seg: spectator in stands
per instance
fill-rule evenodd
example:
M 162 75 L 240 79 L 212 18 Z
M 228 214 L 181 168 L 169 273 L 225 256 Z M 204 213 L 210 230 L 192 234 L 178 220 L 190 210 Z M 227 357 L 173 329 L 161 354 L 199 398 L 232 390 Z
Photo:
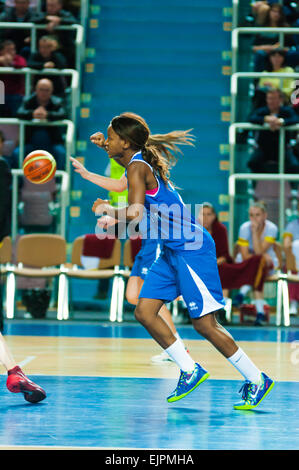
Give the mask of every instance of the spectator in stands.
M 272 78 L 270 74 L 269 76 L 260 78 L 257 88 L 257 94 L 261 96 L 261 104 L 265 104 L 265 96 L 266 92 L 270 89 L 280 89 L 284 93 L 286 97 L 288 102 L 290 102 L 290 97 L 294 90 L 293 86 L 294 78 L 286 78 L 282 79 L 275 77 Z M 294 73 L 294 69 L 286 65 L 286 54 L 284 50 L 280 49 L 272 50 L 268 55 L 268 65 L 263 72 L 290 73 Z
M 63 8 L 68 11 L 72 13 L 78 20 L 80 19 L 81 1 L 82 0 L 63 0 Z M 45 11 L 46 9 L 46 0 L 42 0 L 41 3 L 41 7 L 42 11 Z
M 271 5 L 279 3 L 275 0 L 260 0 L 251 3 L 251 13 L 253 17 L 254 23 L 257 26 L 263 26 L 269 13 Z M 299 16 L 297 9 L 298 8 L 296 4 L 293 0 L 282 0 L 282 7 L 285 18 L 287 22 L 291 25 L 294 23 Z
M 268 33 L 262 33 L 255 35 L 252 49 L 255 54 L 254 57 L 254 70 L 259 72 L 264 70 L 267 56 L 268 53 L 282 46 L 279 41 L 279 33 L 272 33 L 270 29 Z M 271 27 L 281 28 L 290 26 L 287 22 L 284 13 L 282 5 L 273 2 L 269 7 L 263 23 L 258 25 L 259 26 L 273 28 Z M 284 42 L 283 46 L 286 50 L 286 60 L 288 65 L 294 67 L 299 64 L 299 53 L 288 49 L 296 46 L 296 42 L 293 35 L 287 34 L 284 37 Z
M 286 226 L 283 235 L 283 246 L 285 254 L 286 262 L 286 269 L 294 273 L 298 273 L 299 263 L 299 217 L 289 222 Z M 290 306 L 290 314 L 297 314 L 298 310 L 299 296 L 299 283 L 288 283 Z
M 29 0 L 15 0 L 15 6 L 2 12 L 0 15 L 0 22 L 7 22 L 24 23 L 31 22 L 35 23 L 39 16 L 39 15 L 36 11 L 31 9 Z M 22 29 L 15 29 L 2 29 L 0 32 L 0 39 L 9 39 L 13 38 L 16 45 L 17 53 L 23 55 L 26 59 L 28 56 L 30 40 L 30 30 Z
M 253 154 L 248 162 L 248 166 L 253 173 L 267 173 L 278 172 L 279 140 L 279 129 L 283 126 L 293 125 L 299 123 L 299 117 L 292 107 L 283 105 L 283 95 L 280 90 L 275 89 L 267 92 L 266 97 L 266 106 L 254 110 L 249 117 L 249 122 L 260 125 L 269 124 L 269 130 L 263 130 L 257 132 L 256 142 L 257 146 L 254 150 Z M 290 133 L 286 132 L 285 161 L 285 173 L 299 173 L 299 163 L 297 159 L 294 155 L 289 145 L 289 141 L 291 137 Z
M 229 299 L 229 291 L 233 289 L 238 289 L 245 285 L 253 286 L 254 292 L 260 293 L 263 292 L 264 281 L 268 273 L 268 268 L 262 254 L 253 255 L 249 257 L 241 262 L 235 263 L 229 252 L 227 230 L 224 224 L 220 223 L 218 219 L 217 214 L 211 203 L 204 202 L 201 207 L 198 217 L 199 222 L 211 235 L 215 243 L 218 268 L 224 296 L 226 303 L 225 311 L 231 309 L 231 299 Z M 226 316 L 223 317 L 223 310 L 220 313 L 220 322 L 226 321 Z
M 38 51 L 31 54 L 28 60 L 28 67 L 39 70 L 46 69 L 64 69 L 67 63 L 66 59 L 63 54 L 59 50 L 58 42 L 56 38 L 52 36 L 42 36 L 39 40 Z M 65 80 L 63 76 L 47 76 L 52 80 L 54 88 L 54 94 L 57 96 L 64 97 L 65 88 L 66 84 Z M 47 77 L 46 73 L 43 77 Z M 38 77 L 35 82 L 38 81 Z
M 5 94 L 5 104 L 0 107 L 0 115 L 3 117 L 15 117 L 18 109 L 21 103 L 25 93 L 25 79 L 24 75 L 1 74 L 0 78 L 4 84 Z M 16 53 L 16 47 L 14 41 L 10 40 L 5 40 L 0 45 L 0 67 L 12 67 L 17 69 L 26 67 L 26 59 Z
M 17 113 L 18 119 L 45 121 L 56 121 L 66 119 L 66 112 L 64 108 L 62 99 L 53 95 L 53 85 L 50 79 L 43 78 L 38 81 L 36 85 L 35 92 L 27 98 L 25 98 Z M 52 153 L 56 160 L 57 168 L 62 171 L 65 167 L 65 148 L 63 144 L 63 134 L 61 126 L 27 126 L 26 133 L 26 137 L 25 154 L 40 148 L 44 149 Z M 15 159 L 18 158 L 19 148 L 16 148 L 13 153 Z
M 11 171 L 7 162 L 1 155 L 0 158 L 0 243 L 6 235 L 10 235 L 11 231 L 11 182 L 12 178 L 11 175 Z M 3 145 L 2 136 L 0 134 L 0 139 L 1 145 Z
M 50 35 L 54 33 L 58 37 L 59 44 L 63 45 L 62 51 L 68 59 L 68 67 L 74 67 L 75 54 L 74 43 L 75 33 L 71 31 L 60 30 L 55 29 L 59 26 L 70 26 L 74 24 L 78 23 L 78 20 L 74 17 L 72 13 L 64 9 L 62 0 L 46 0 L 46 11 L 41 13 L 41 18 L 37 21 L 40 23 L 46 23 L 46 29 Z
M 266 206 L 262 201 L 258 201 L 251 204 L 249 211 L 249 220 L 240 226 L 237 244 L 238 248 L 238 253 L 235 262 L 241 262 L 249 259 L 254 255 L 262 255 L 266 263 L 266 267 L 270 272 L 280 264 L 276 252 L 276 247 L 275 243 L 278 235 L 278 227 L 272 222 L 267 219 L 267 213 Z M 255 324 L 258 326 L 262 325 L 264 321 L 264 308 L 265 304 L 263 291 L 254 290 L 253 292 L 257 315 Z M 252 288 L 248 285 L 244 285 L 240 290 L 239 303 L 242 303 L 244 297 Z

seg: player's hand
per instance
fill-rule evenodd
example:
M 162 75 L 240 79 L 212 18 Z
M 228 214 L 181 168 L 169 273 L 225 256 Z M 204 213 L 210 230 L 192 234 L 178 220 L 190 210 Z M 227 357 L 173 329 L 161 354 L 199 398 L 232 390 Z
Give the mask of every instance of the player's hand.
M 108 200 L 104 200 L 100 198 L 98 198 L 94 203 L 92 207 L 92 211 L 97 215 L 103 214 L 104 212 L 108 212 L 112 208 L 110 205 Z
M 74 171 L 78 173 L 85 179 L 87 179 L 89 174 L 89 171 L 84 167 L 82 163 L 81 163 L 76 159 L 72 157 L 70 157 L 70 159 L 74 168 Z
M 90 141 L 96 145 L 100 148 L 105 148 L 105 139 L 106 141 L 104 134 L 100 132 L 96 132 L 90 136 Z
M 103 229 L 106 230 L 110 227 L 111 227 L 117 224 L 118 222 L 118 220 L 108 215 L 107 215 L 100 217 L 97 221 L 97 226 L 98 226 Z

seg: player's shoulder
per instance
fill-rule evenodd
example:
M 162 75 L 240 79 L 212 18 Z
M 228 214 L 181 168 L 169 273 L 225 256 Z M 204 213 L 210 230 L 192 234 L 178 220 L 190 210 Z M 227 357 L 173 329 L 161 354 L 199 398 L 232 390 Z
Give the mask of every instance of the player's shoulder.
M 266 227 L 271 230 L 276 230 L 274 231 L 278 230 L 278 226 L 273 222 L 267 219 L 266 222 Z
M 146 174 L 150 169 L 148 165 L 144 160 L 140 159 L 133 159 L 135 160 L 131 161 L 126 170 L 127 174 L 128 177 L 136 175 L 140 175 L 141 176 Z
M 243 222 L 240 226 L 240 230 L 244 231 L 245 230 L 250 230 L 251 224 L 251 222 L 250 221 L 247 221 Z

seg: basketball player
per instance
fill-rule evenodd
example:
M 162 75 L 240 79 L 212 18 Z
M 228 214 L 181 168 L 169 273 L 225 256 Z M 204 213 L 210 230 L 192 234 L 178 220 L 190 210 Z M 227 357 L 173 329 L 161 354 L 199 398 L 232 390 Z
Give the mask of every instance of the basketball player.
M 135 317 L 147 330 L 156 341 L 173 359 L 181 370 L 177 388 L 167 397 L 168 402 L 174 402 L 186 396 L 209 377 L 209 373 L 195 362 L 175 336 L 168 325 L 158 313 L 165 302 L 169 302 L 182 295 L 186 303 L 195 330 L 202 336 L 209 340 L 214 346 L 246 378 L 242 390 L 242 400 L 234 405 L 235 409 L 254 409 L 273 387 L 274 382 L 252 362 L 242 349 L 238 347 L 231 335 L 217 322 L 214 311 L 224 307 L 224 301 L 217 266 L 214 240 L 205 229 L 197 223 L 184 204 L 179 194 L 169 180 L 169 170 L 174 158 L 173 152 L 177 150 L 177 144 L 191 144 L 189 131 L 174 131 L 164 135 L 151 135 L 147 123 L 139 116 L 132 113 L 124 113 L 113 118 L 108 128 L 107 138 L 104 142 L 109 158 L 113 158 L 125 167 L 128 184 L 128 207 L 120 209 L 115 209 L 104 201 L 98 199 L 92 209 L 101 216 L 98 221 L 99 226 L 106 229 L 120 220 L 139 222 L 145 219 L 142 212 L 149 213 L 152 223 L 146 232 L 151 232 L 153 224 L 160 230 L 159 238 L 163 239 L 163 252 L 151 267 L 142 287 L 135 311 Z M 103 134 L 97 133 L 91 136 L 91 141 L 95 143 L 103 143 Z
M 26 377 L 26 376 L 20 367 L 16 363 L 1 333 L 0 334 L 0 361 L 6 369 L 8 375 L 6 383 L 7 387 L 10 392 L 17 393 L 23 393 L 25 400 L 32 403 L 38 403 L 46 398 L 46 394 L 44 390 Z
M 162 244 L 161 240 L 148 238 L 142 238 L 142 246 L 135 259 L 127 285 L 126 292 L 126 298 L 128 302 L 134 305 L 137 305 L 139 294 L 149 269 L 160 253 Z M 70 157 L 75 171 L 80 174 L 83 178 L 109 191 L 122 192 L 127 188 L 127 179 L 125 173 L 120 179 L 116 179 L 93 173 L 87 170 L 77 159 Z M 165 320 L 178 340 L 182 340 L 174 325 L 171 313 L 165 305 L 162 305 L 159 315 Z M 163 350 L 161 354 L 156 355 L 151 358 L 152 362 L 157 363 L 173 362 L 172 358 Z M 99 146 L 100 148 L 104 146 L 104 137 L 103 140 Z

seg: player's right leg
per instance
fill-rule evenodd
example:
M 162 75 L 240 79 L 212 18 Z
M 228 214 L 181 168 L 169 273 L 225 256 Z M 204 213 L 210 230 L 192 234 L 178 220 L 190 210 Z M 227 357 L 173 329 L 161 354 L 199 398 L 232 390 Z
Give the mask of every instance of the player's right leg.
M 16 393 L 23 393 L 25 400 L 32 403 L 36 403 L 41 401 L 46 398 L 46 394 L 44 390 L 39 386 L 33 382 L 26 376 L 22 370 L 16 363 L 8 347 L 8 346 L 1 333 L 0 334 L 0 361 L 6 369 L 8 375 L 6 384 L 9 391 Z
M 134 275 L 129 277 L 126 290 L 126 298 L 128 302 L 134 305 L 137 305 L 140 292 L 144 282 L 144 279 L 140 276 L 136 276 Z M 173 333 L 177 339 L 181 339 L 179 335 L 173 322 L 171 313 L 168 309 L 165 304 L 163 304 L 158 314 L 161 316 L 168 325 Z M 163 350 L 161 353 L 156 355 L 151 358 L 151 361 L 155 363 L 162 363 L 173 362 L 173 359 Z

